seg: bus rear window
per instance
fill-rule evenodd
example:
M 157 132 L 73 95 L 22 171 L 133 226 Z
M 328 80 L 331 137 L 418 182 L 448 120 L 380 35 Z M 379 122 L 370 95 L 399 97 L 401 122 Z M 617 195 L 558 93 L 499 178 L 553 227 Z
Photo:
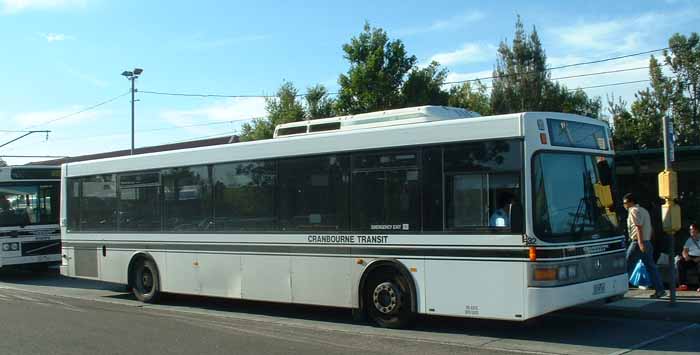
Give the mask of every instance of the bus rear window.
M 551 144 L 555 146 L 560 146 L 578 148 L 583 148 L 601 150 L 609 150 L 607 137 L 605 127 L 586 123 L 571 121 L 552 119 L 547 119 Z

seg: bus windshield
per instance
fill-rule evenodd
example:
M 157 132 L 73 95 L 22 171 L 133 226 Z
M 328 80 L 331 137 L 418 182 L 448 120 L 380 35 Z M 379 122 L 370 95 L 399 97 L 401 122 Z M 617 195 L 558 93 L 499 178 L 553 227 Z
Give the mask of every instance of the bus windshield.
M 615 236 L 619 234 L 617 218 L 612 209 L 612 200 L 611 193 L 613 182 L 612 172 L 614 167 L 612 157 L 589 154 L 542 152 L 535 155 L 533 162 L 533 227 L 538 238 L 550 242 L 567 242 Z
M 0 185 L 0 227 L 24 226 L 33 225 L 58 224 L 58 195 L 59 185 L 56 183 L 44 183 L 40 184 L 8 184 Z

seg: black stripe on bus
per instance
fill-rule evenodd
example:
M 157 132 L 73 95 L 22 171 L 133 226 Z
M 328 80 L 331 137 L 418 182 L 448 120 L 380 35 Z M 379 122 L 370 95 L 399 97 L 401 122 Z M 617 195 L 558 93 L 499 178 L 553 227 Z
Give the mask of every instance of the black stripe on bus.
M 405 256 L 483 258 L 510 259 L 529 259 L 529 252 L 528 248 L 516 249 L 511 249 L 448 247 L 441 248 L 429 247 L 387 247 L 327 244 L 328 245 L 265 245 L 243 244 L 206 244 L 200 243 L 192 244 L 184 242 L 180 243 L 146 243 L 142 242 L 108 243 L 101 242 L 87 243 L 64 241 L 64 247 L 85 248 L 96 248 L 101 245 L 111 249 L 192 251 L 258 253 L 314 254 L 341 255 L 390 256 Z M 621 250 L 622 242 L 617 242 L 596 247 L 596 252 L 587 253 L 585 247 L 562 249 L 537 249 L 537 260 L 556 259 Z

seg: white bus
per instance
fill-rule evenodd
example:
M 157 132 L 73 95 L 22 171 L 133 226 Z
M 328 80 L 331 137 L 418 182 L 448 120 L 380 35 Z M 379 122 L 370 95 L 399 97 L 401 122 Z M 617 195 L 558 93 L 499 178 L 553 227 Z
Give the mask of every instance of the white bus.
M 521 321 L 573 305 L 624 294 L 627 286 L 623 240 L 612 205 L 613 155 L 608 126 L 599 120 L 562 113 L 523 113 L 483 117 L 461 109 L 427 106 L 287 124 L 276 128 L 275 139 L 66 164 L 62 168 L 63 207 L 62 212 L 63 260 L 60 272 L 65 275 L 128 284 L 138 299 L 153 303 L 164 292 L 350 308 L 384 327 L 400 327 L 410 322 L 415 314 L 488 318 Z
M 0 168 L 0 267 L 15 266 L 36 269 L 45 268 L 52 263 L 58 264 L 61 259 L 59 216 L 60 168 L 56 166 L 52 167 L 42 166 L 10 166 Z

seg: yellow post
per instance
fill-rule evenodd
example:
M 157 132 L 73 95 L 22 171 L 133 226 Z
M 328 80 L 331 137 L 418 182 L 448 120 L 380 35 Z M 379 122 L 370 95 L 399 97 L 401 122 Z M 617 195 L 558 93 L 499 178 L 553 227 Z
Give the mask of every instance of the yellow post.
M 662 208 L 662 216 L 663 228 L 666 233 L 673 235 L 681 229 L 681 212 L 680 207 L 675 203 L 675 199 L 678 197 L 677 186 L 677 173 L 671 169 L 665 170 L 658 175 L 659 189 L 659 196 L 666 201 Z

